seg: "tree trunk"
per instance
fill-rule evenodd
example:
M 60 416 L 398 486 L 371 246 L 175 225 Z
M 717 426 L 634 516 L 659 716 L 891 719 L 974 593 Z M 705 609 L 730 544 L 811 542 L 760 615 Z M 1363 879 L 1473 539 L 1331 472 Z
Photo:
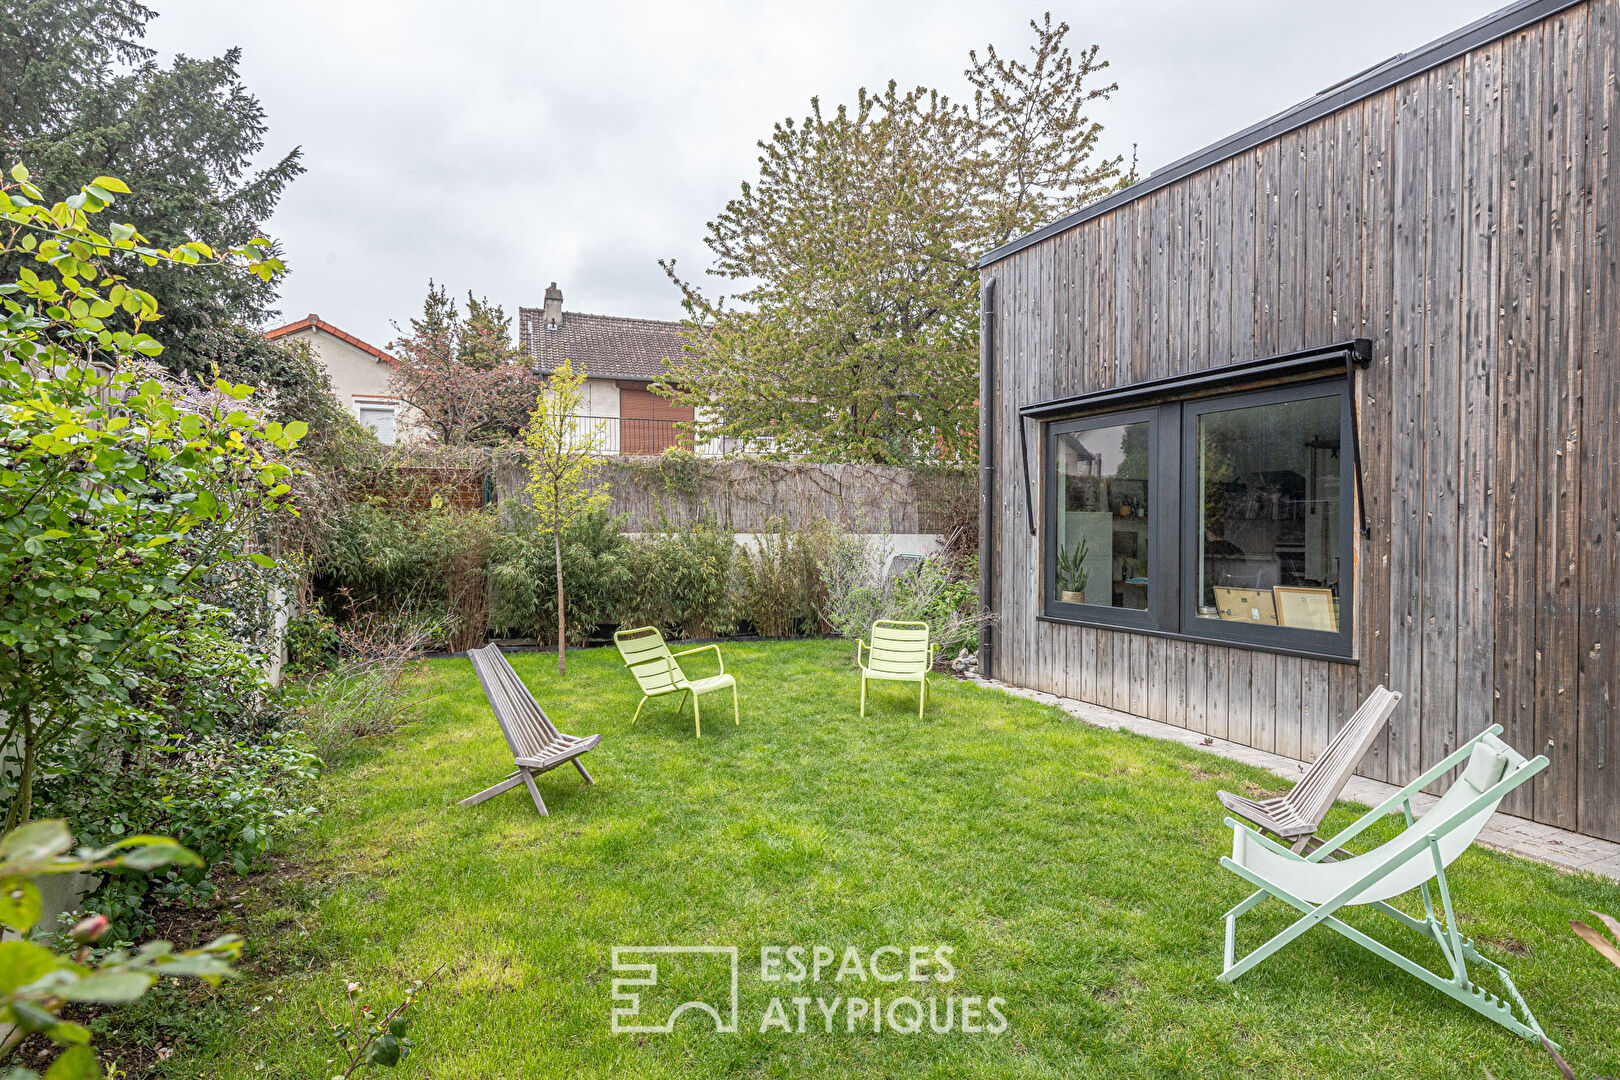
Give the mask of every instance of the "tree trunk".
M 19 711 L 22 728 L 24 753 L 18 777 L 18 784 L 13 803 L 8 812 L 5 823 L 6 833 L 31 821 L 32 803 L 32 787 L 37 761 L 36 733 L 32 725 L 31 711 L 25 703 Z
M 564 603 L 564 589 L 563 568 L 559 528 L 553 532 L 557 582 L 558 652 L 558 674 L 565 674 L 566 638 L 566 629 Z

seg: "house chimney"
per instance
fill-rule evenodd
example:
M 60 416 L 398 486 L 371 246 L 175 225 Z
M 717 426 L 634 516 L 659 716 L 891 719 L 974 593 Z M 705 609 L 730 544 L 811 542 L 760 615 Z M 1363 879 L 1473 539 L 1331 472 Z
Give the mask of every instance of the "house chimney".
M 556 330 L 560 328 L 563 317 L 563 295 L 554 280 L 544 294 L 543 320 L 547 330 Z

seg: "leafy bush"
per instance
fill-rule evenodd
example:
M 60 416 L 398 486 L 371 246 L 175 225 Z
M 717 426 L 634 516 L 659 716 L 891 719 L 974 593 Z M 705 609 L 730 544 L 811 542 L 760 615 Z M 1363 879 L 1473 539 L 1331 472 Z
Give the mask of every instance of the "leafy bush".
M 230 962 L 239 955 L 242 940 L 234 935 L 222 936 L 201 948 L 178 953 L 166 942 L 149 942 L 133 954 L 119 948 L 93 962 L 90 946 L 110 929 L 106 918 L 94 915 L 72 929 L 73 953 L 65 956 L 31 940 L 0 941 L 0 1066 L 6 1066 L 27 1035 L 40 1034 L 62 1049 L 46 1074 L 54 1080 L 101 1077 L 102 1072 L 91 1044 L 92 1030 L 59 1015 L 70 1002 L 124 1004 L 142 997 L 160 977 L 196 977 L 212 983 L 231 973 Z M 150 870 L 172 865 L 196 867 L 200 857 L 168 839 L 146 836 L 131 837 L 99 850 L 82 849 L 72 856 L 73 836 L 62 820 L 39 820 L 0 836 L 0 924 L 26 936 L 39 920 L 43 903 L 35 881 L 40 876 L 85 872 L 117 874 Z M 7 1071 L 8 1080 L 39 1080 L 32 1070 L 17 1068 Z
M 503 636 L 527 637 L 555 645 L 557 588 L 555 556 L 551 543 L 538 532 L 527 511 L 514 511 L 510 525 L 495 538 L 489 574 L 494 593 L 493 628 Z M 598 626 L 618 621 L 630 579 L 629 541 L 619 530 L 621 522 L 600 509 L 564 533 L 563 552 L 566 621 L 571 645 L 584 645 Z
M 331 669 L 337 663 L 341 639 L 337 625 L 327 612 L 324 599 L 316 598 L 303 610 L 289 619 L 285 629 L 284 640 L 287 652 L 287 663 L 283 670 L 286 674 L 294 676 L 314 674 Z
M 81 769 L 59 793 L 48 786 L 45 803 L 50 813 L 82 822 L 81 833 L 92 844 L 112 844 L 129 837 L 154 834 L 175 836 L 210 863 L 222 860 L 242 874 L 283 829 L 307 818 L 312 812 L 300 799 L 300 789 L 316 775 L 317 760 L 302 735 L 283 731 L 252 740 L 223 735 L 168 739 L 137 752 L 111 757 L 99 753 L 93 760 L 110 762 L 105 769 Z M 206 898 L 213 890 L 201 865 L 154 875 L 109 872 L 84 902 L 85 909 L 108 916 L 121 936 L 134 937 L 148 929 L 147 894 L 154 889 L 168 899 L 183 902 Z
M 922 560 L 919 565 L 891 573 L 886 565 L 886 548 L 873 539 L 847 536 L 831 548 L 822 569 L 827 591 L 827 606 L 823 614 L 836 633 L 850 639 L 864 636 L 876 619 L 926 621 L 945 661 L 961 648 L 977 649 L 979 628 L 989 619 L 978 612 L 976 557 L 955 566 L 939 556 Z
M 642 535 L 631 542 L 628 550 L 629 580 L 619 621 L 626 626 L 652 625 L 687 638 L 715 637 L 734 631 L 736 618 L 735 579 L 741 559 L 734 535 L 729 530 L 706 524 L 694 524 L 672 532 Z
M 243 404 L 253 389 L 217 379 L 211 388 L 167 385 L 137 366 L 163 349 L 141 326 L 159 315 L 151 295 L 126 286 L 116 269 L 133 262 L 182 268 L 204 262 L 231 264 L 267 280 L 281 267 L 259 240 L 221 256 L 199 243 L 166 250 L 149 247 L 132 225 L 112 224 L 99 233 L 90 222 L 128 188 L 116 179 L 101 177 L 64 202 L 50 206 L 19 164 L 0 193 L 0 255 L 33 262 L 0 288 L 0 452 L 0 588 L 0 753 L 20 762 L 5 784 L 8 828 L 30 819 L 41 762 L 68 763 L 80 741 L 126 725 L 140 731 L 177 719 L 212 723 L 206 714 L 154 716 L 143 699 L 175 704 L 160 675 L 191 662 L 191 642 L 218 629 L 207 617 L 201 582 L 239 559 L 271 560 L 251 550 L 251 537 L 287 507 L 291 469 L 276 458 L 292 450 L 305 425 L 264 421 Z M 187 686 L 193 701 L 205 692 Z
M 500 525 L 493 511 L 436 508 L 420 511 L 391 507 L 376 499 L 354 503 L 338 516 L 315 564 L 318 585 L 333 602 L 335 616 L 347 618 L 359 610 L 413 611 L 437 624 L 443 633 L 439 643 L 457 651 L 484 643 L 491 614 L 487 573 Z
M 755 548 L 740 552 L 739 612 L 753 627 L 755 632 L 766 637 L 819 634 L 826 627 L 821 614 L 826 606 L 826 586 L 820 566 L 838 541 L 839 535 L 826 521 L 807 529 L 793 532 L 779 526 L 773 531 L 759 534 Z

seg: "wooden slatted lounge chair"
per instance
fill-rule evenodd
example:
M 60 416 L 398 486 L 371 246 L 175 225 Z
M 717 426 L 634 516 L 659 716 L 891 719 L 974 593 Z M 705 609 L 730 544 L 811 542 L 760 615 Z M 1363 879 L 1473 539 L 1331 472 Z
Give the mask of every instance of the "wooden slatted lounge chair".
M 861 671 L 861 717 L 865 715 L 868 680 L 919 681 L 919 719 L 923 716 L 928 690 L 926 678 L 938 647 L 929 643 L 929 627 L 923 622 L 876 620 L 871 629 L 872 644 L 858 638 L 857 664 Z
M 482 648 L 469 650 L 468 655 L 514 758 L 516 771 L 499 783 L 460 802 L 460 806 L 473 806 L 522 784 L 526 786 L 539 813 L 547 817 L 548 812 L 534 779 L 537 775 L 571 761 L 587 784 L 595 783 L 579 758 L 599 744 L 601 735 L 579 737 L 562 733 L 554 726 L 494 643 Z
M 1382 732 L 1402 696 L 1381 685 L 1373 691 L 1306 772 L 1303 778 L 1286 794 L 1260 803 L 1222 790 L 1217 793 L 1222 804 L 1235 815 L 1290 844 L 1296 853 L 1310 849 L 1321 823 L 1372 744 Z
M 701 738 L 700 696 L 707 692 L 729 687 L 732 691 L 735 723 L 740 724 L 735 676 L 726 673 L 718 645 L 711 644 L 671 653 L 660 631 L 650 626 L 614 633 L 615 644 L 642 691 L 643 696 L 632 719 L 633 726 L 648 699 L 680 691 L 683 695 L 677 709 L 678 717 L 689 695 L 693 699 L 696 736 Z M 719 664 L 719 675 L 694 680 L 688 679 L 676 658 L 711 650 Z
M 1316 925 L 1324 925 L 1473 1010 L 1520 1035 L 1540 1040 L 1544 1034 L 1504 968 L 1480 955 L 1472 941 L 1459 933 L 1445 869 L 1470 846 L 1505 796 L 1548 766 L 1545 755 L 1528 761 L 1497 737 L 1502 727 L 1493 725 L 1307 856 L 1299 855 L 1229 816 L 1226 820 L 1234 834 L 1232 855 L 1220 863 L 1259 890 L 1226 913 L 1223 982 L 1232 982 Z M 1449 977 L 1440 975 L 1335 917 L 1342 907 L 1368 905 L 1437 945 L 1449 969 Z M 1302 917 L 1240 960 L 1234 958 L 1236 920 L 1270 896 L 1300 911 Z M 1397 837 L 1363 854 L 1328 862 L 1327 857 L 1397 808 L 1403 809 L 1408 827 Z M 1466 760 L 1467 766 L 1441 798 L 1421 817 L 1413 819 L 1412 796 Z M 1510 1001 L 1505 1001 L 1470 981 L 1468 963 L 1494 968 Z M 1417 920 L 1386 902 L 1416 889 L 1421 893 L 1424 918 Z M 1443 920 L 1437 915 L 1429 882 L 1437 886 Z

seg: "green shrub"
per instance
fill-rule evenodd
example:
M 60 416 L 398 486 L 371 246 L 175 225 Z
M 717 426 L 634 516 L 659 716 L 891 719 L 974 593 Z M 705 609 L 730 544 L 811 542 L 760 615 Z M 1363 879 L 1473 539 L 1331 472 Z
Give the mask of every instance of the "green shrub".
M 774 530 L 758 535 L 755 548 L 740 552 L 739 612 L 760 636 L 775 637 L 818 634 L 826 628 L 821 614 L 826 605 L 826 587 L 821 570 L 821 561 L 837 541 L 838 533 L 824 520 L 804 530 L 790 531 L 777 522 Z
M 735 580 L 741 560 L 733 533 L 726 528 L 699 523 L 671 532 L 644 535 L 633 540 L 628 547 L 629 578 L 619 620 L 625 626 L 651 625 L 686 638 L 714 637 L 734 632 L 736 619 Z
M 306 741 L 295 732 L 279 732 L 253 738 L 238 738 L 226 734 L 166 738 L 144 747 L 109 755 L 105 747 L 85 760 L 102 763 L 100 768 L 81 766 L 69 784 L 45 783 L 42 802 L 50 814 L 81 823 L 77 830 L 87 843 L 107 845 L 138 835 L 173 835 L 209 862 L 224 861 L 243 874 L 255 857 L 268 851 L 276 835 L 311 814 L 299 796 L 302 788 L 316 774 L 317 762 Z M 109 873 L 85 901 L 85 909 L 109 916 L 121 936 L 134 937 L 149 929 L 146 896 L 153 888 L 174 899 L 189 899 L 193 893 L 210 893 L 205 866 L 195 866 L 152 875 Z
M 501 525 L 493 510 L 405 509 L 376 500 L 362 500 L 347 507 L 336 517 L 314 565 L 317 591 L 333 601 L 332 612 L 340 621 L 362 612 L 411 611 L 443 627 L 443 641 L 437 642 L 457 651 L 484 643 L 490 619 L 488 568 Z
M 826 619 L 836 633 L 847 638 L 863 637 L 876 619 L 923 621 L 929 625 L 934 643 L 939 644 L 941 661 L 948 660 L 961 648 L 977 649 L 979 629 L 988 619 L 978 611 L 976 556 L 955 564 L 942 557 L 929 557 L 914 567 L 891 573 L 887 566 L 886 547 L 866 538 L 846 537 L 830 548 L 821 568 L 827 591 Z
M 287 658 L 284 673 L 290 676 L 308 675 L 331 669 L 338 660 L 340 639 L 336 623 L 327 613 L 324 599 L 316 598 L 308 607 L 288 620 L 284 636 Z
M 494 540 L 490 574 L 494 597 L 492 626 L 500 636 L 524 637 L 555 645 L 557 588 L 555 557 L 550 541 L 535 529 L 530 513 L 514 511 L 510 522 Z M 564 534 L 563 553 L 566 621 L 571 645 L 584 645 L 598 626 L 618 621 L 630 578 L 628 551 L 631 542 L 619 531 L 622 521 L 598 510 Z

